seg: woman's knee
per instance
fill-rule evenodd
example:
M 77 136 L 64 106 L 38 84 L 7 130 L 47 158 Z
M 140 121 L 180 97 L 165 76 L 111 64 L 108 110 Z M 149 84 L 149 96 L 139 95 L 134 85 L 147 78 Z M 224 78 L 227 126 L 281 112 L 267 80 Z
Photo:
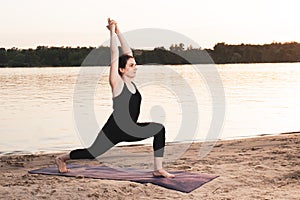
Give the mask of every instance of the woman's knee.
M 155 135 L 155 137 L 159 137 L 160 139 L 165 140 L 165 131 L 166 133 L 164 125 L 160 124 L 161 123 L 157 123 L 155 124 L 159 127 L 158 130 L 159 130 Z
M 165 126 L 163 124 L 159 123 L 154 123 L 158 128 L 159 132 L 164 132 L 165 134 Z

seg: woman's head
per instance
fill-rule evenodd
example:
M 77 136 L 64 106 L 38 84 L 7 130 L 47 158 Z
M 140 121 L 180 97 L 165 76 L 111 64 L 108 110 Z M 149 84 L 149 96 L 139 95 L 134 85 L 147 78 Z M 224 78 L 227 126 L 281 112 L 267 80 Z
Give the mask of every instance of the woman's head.
M 119 68 L 118 72 L 120 76 L 121 76 L 125 75 L 131 77 L 129 78 L 133 78 L 135 76 L 136 72 L 136 63 L 134 57 L 129 55 L 124 54 L 119 57 L 119 64 L 118 68 Z

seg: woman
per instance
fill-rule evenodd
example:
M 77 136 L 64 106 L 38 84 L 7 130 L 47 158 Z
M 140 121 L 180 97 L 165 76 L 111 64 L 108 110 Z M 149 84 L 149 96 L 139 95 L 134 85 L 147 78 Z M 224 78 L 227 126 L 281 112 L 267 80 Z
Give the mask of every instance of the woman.
M 118 143 L 121 142 L 126 142 L 139 141 L 153 136 L 154 162 L 154 167 L 153 176 L 162 176 L 168 178 L 172 178 L 175 176 L 163 169 L 162 165 L 165 143 L 165 129 L 163 125 L 156 123 L 137 123 L 140 110 L 141 96 L 135 85 L 132 81 L 136 75 L 136 63 L 131 50 L 121 33 L 116 22 L 108 17 L 108 25 L 107 27 L 110 32 L 110 40 L 111 62 L 109 78 L 109 82 L 112 89 L 113 103 L 114 110 L 106 123 L 101 130 L 93 144 L 89 148 L 83 149 L 77 149 L 70 152 L 70 153 L 59 156 L 55 159 L 59 172 L 62 173 L 69 172 L 66 166 L 66 161 L 72 159 L 93 159 L 101 155 Z M 117 38 L 119 39 L 123 53 L 123 55 L 119 57 L 117 42 Z

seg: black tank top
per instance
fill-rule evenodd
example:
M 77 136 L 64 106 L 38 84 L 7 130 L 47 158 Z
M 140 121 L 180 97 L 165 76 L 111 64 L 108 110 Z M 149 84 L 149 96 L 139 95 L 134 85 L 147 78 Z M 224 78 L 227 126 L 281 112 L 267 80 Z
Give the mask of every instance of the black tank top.
M 114 113 L 117 112 L 128 112 L 128 108 L 132 120 L 135 122 L 137 122 L 140 111 L 140 106 L 142 98 L 135 84 L 132 82 L 136 90 L 136 91 L 134 94 L 130 92 L 130 91 L 124 81 L 124 86 L 121 93 L 117 96 L 113 98 L 113 105 Z

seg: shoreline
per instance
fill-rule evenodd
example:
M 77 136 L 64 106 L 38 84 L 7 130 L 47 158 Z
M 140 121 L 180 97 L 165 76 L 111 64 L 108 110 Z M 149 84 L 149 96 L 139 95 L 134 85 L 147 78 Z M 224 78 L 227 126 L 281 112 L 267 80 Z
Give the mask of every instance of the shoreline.
M 263 136 L 244 139 L 226 140 L 218 141 L 209 154 L 203 158 L 198 157 L 198 153 L 201 143 L 193 143 L 184 154 L 177 159 L 169 162 L 164 167 L 170 171 L 174 170 L 187 171 L 197 173 L 217 174 L 219 177 L 188 194 L 166 189 L 161 187 L 150 184 L 140 184 L 136 182 L 93 179 L 78 177 L 64 177 L 28 174 L 29 170 L 50 166 L 54 165 L 55 154 L 44 154 L 12 155 L 0 156 L 0 196 L 9 199 L 102 199 L 209 199 L 298 199 L 300 195 L 300 187 L 299 183 L 300 177 L 300 132 L 286 133 L 270 136 Z M 143 158 L 125 157 L 120 157 L 110 161 L 112 166 L 115 166 L 152 169 L 152 161 Z M 95 165 L 107 164 L 100 160 L 72 160 L 67 163 Z M 126 151 L 135 152 L 147 151 L 151 150 L 151 146 L 134 146 L 132 147 L 124 147 Z M 172 153 L 173 152 L 167 152 L 166 157 Z M 180 147 L 180 144 L 174 145 Z
M 53 154 L 57 154 L 64 153 L 76 148 L 83 148 L 81 147 L 75 147 L 69 150 L 56 150 L 50 151 L 44 150 L 31 152 L 29 151 L 23 151 L 19 150 L 10 152 L 0 152 L 0 158 L 3 156 L 25 155 L 36 155 Z M 231 138 L 220 139 L 213 141 L 207 141 L 208 143 L 211 142 L 218 143 L 216 142 L 223 141 L 230 141 L 247 139 L 263 137 L 268 136 L 287 135 L 290 134 L 296 134 L 300 133 L 300 131 L 290 131 L 292 132 L 287 132 L 271 134 L 262 134 L 251 136 L 243 136 Z M 187 144 L 200 143 L 205 143 L 205 141 L 200 140 L 197 140 L 193 141 L 188 141 L 170 142 L 166 142 L 166 145 Z M 125 148 L 128 147 L 148 147 L 153 145 L 151 144 L 129 144 L 127 145 L 122 145 L 116 146 L 121 148 L 123 147 Z

